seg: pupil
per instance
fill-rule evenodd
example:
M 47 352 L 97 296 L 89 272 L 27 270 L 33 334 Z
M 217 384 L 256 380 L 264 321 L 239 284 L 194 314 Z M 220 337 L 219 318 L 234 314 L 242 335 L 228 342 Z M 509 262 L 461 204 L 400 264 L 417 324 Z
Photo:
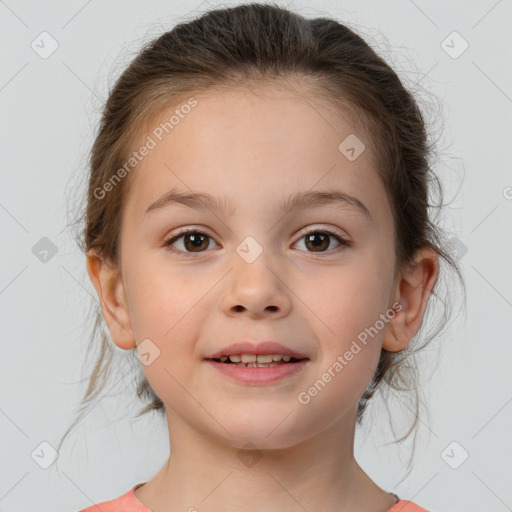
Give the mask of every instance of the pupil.
M 324 241 L 327 240 L 328 242 L 328 237 L 324 234 L 312 234 L 308 236 L 308 240 L 309 242 L 313 242 L 313 246 L 316 247 L 320 247 L 323 243 L 324 247 L 322 248 L 326 249 Z M 322 240 L 316 242 L 312 241 L 316 238 L 314 237 L 322 237 Z M 329 243 L 327 243 L 328 247 Z
M 202 235 L 196 234 L 188 234 L 190 235 L 186 235 L 186 240 L 189 240 L 193 244 L 192 247 L 199 248 L 201 248 L 201 244 L 204 242 L 204 238 L 206 238 Z

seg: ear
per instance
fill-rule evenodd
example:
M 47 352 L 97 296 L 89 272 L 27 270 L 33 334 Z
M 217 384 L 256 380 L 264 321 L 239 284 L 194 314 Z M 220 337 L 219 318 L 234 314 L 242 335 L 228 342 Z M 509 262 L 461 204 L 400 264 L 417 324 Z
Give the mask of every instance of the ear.
M 437 252 L 431 248 L 423 248 L 418 251 L 414 261 L 403 275 L 398 278 L 394 292 L 395 301 L 399 303 L 402 309 L 395 308 L 395 315 L 389 322 L 383 342 L 381 347 L 391 352 L 397 352 L 406 348 L 410 341 L 418 331 L 421 325 L 428 300 L 437 280 L 439 269 Z
M 93 248 L 87 254 L 87 258 L 86 263 L 89 276 L 95 288 L 101 303 L 104 318 L 108 326 L 112 340 L 121 349 L 128 350 L 136 347 L 136 344 L 133 332 L 123 284 L 120 271 L 112 265 L 103 260 Z

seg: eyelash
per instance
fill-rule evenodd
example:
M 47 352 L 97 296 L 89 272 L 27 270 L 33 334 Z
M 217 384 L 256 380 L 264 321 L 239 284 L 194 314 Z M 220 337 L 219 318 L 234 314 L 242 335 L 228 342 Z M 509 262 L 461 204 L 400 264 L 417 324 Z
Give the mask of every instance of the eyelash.
M 337 232 L 329 230 L 323 230 L 316 228 L 310 228 L 298 239 L 301 240 L 312 233 L 318 233 L 332 237 L 340 243 L 340 246 L 351 247 L 352 243 L 345 239 Z M 203 235 L 213 240 L 214 239 L 205 233 L 193 228 L 188 228 L 173 236 L 164 242 L 164 247 L 170 247 L 175 242 L 187 234 L 196 234 Z M 172 251 L 182 256 L 188 257 L 208 251 L 200 251 L 196 253 L 192 252 L 185 252 L 180 250 L 170 249 Z M 335 249 L 328 251 L 321 251 L 317 253 L 313 251 L 305 251 L 314 254 L 327 254 L 333 251 Z

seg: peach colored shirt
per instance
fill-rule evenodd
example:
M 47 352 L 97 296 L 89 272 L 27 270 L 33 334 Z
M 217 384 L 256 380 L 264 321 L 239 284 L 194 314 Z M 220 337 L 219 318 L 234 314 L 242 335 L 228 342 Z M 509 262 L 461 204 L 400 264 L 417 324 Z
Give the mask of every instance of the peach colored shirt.
M 79 511 L 80 512 L 98 512 L 99 509 L 102 512 L 153 512 L 145 506 L 135 497 L 134 492 L 140 486 L 144 485 L 145 482 L 136 485 L 126 493 L 119 497 L 113 500 L 102 502 Z M 408 500 L 400 500 L 386 512 L 430 512 L 425 509 Z

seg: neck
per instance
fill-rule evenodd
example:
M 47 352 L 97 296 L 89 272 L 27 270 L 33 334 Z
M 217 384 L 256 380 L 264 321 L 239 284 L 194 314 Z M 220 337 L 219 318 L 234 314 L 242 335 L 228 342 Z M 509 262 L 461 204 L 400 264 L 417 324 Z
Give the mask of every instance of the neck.
M 391 495 L 378 487 L 359 466 L 353 456 L 353 447 L 355 420 L 347 423 L 337 422 L 315 437 L 294 445 L 290 440 L 290 447 L 277 449 L 261 449 L 241 443 L 242 448 L 228 444 L 225 440 L 211 438 L 182 422 L 180 418 L 168 413 L 171 453 L 166 463 L 153 478 L 135 492 L 137 499 L 154 512 L 162 512 L 172 510 L 191 510 L 233 512 L 288 511 L 320 510 L 327 512 L 348 512 L 358 509 L 373 512 L 386 512 L 396 501 Z

